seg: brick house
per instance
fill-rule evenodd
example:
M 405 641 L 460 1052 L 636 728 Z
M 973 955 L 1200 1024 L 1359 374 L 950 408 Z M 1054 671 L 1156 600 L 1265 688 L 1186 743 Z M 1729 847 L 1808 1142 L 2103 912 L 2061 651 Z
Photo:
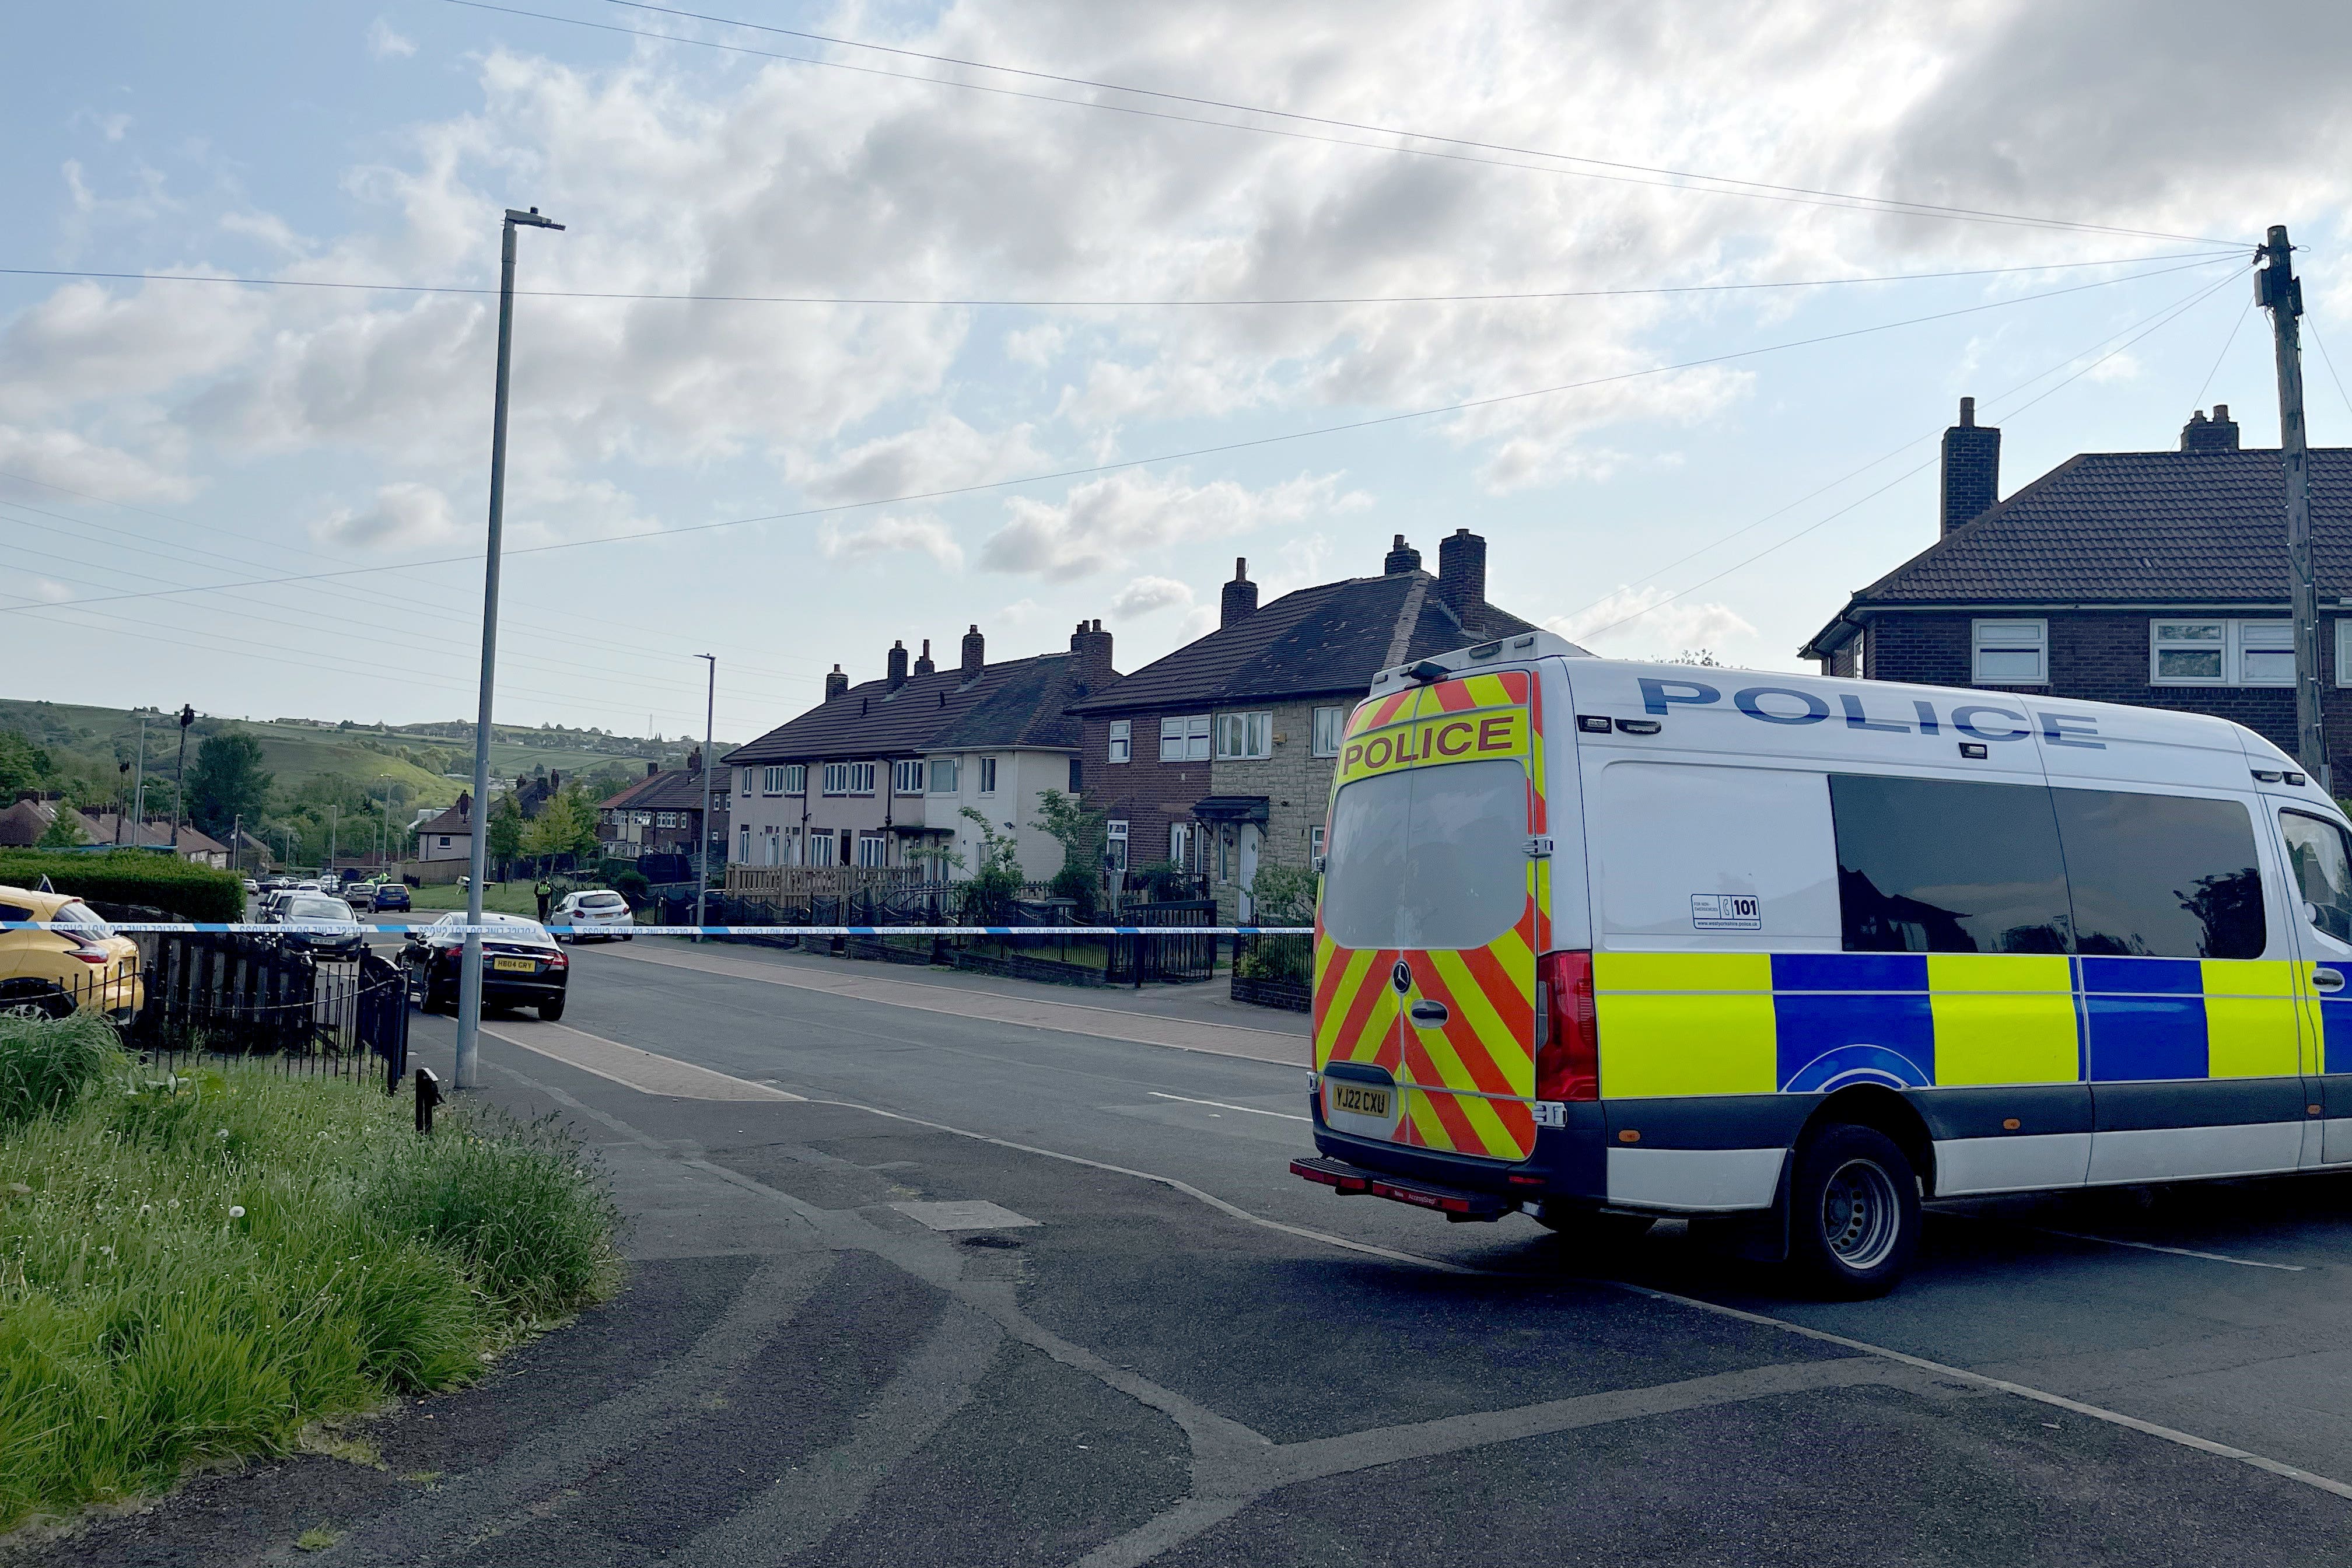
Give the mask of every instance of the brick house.
M 827 678 L 824 702 L 719 760 L 734 780 L 731 865 L 892 868 L 923 864 L 926 850 L 953 849 L 974 866 L 979 832 L 961 810 L 971 805 L 1000 829 L 1011 823 L 1024 876 L 1041 880 L 1060 868 L 1061 847 L 1032 826 L 1045 788 L 1076 791 L 1079 728 L 1065 712 L 1071 703 L 1114 682 L 1111 637 L 1097 622 L 1078 624 L 1067 651 L 990 664 L 976 624 L 962 638 L 959 666 L 936 668 L 927 639 L 911 667 L 903 642 L 889 649 L 885 678 L 854 686 L 837 666 Z
M 646 776 L 598 804 L 598 835 L 603 853 L 609 858 L 635 859 L 651 855 L 691 857 L 698 852 L 704 789 L 701 750 L 696 747 L 683 768 L 665 770 L 649 762 Z M 729 833 L 730 778 L 722 773 L 710 780 L 711 825 L 709 843 L 714 867 L 723 863 Z
M 1398 534 L 1379 574 L 1300 589 L 1260 608 L 1244 559 L 1222 594 L 1220 627 L 1073 707 L 1082 721 L 1087 805 L 1108 815 L 1114 864 L 1128 868 L 1165 860 L 1208 879 L 1225 920 L 1249 919 L 1248 889 L 1261 863 L 1307 868 L 1320 847 L 1340 733 L 1347 715 L 1382 668 L 1535 627 L 1486 602 L 1485 540 L 1464 528 L 1441 542 L 1437 574 L 1422 571 L 1422 556 Z
M 1830 674 L 2143 705 L 2210 713 L 2248 725 L 2292 754 L 2295 744 L 2294 662 L 2281 454 L 2275 449 L 2242 449 L 2226 405 L 2191 417 L 2175 451 L 2077 454 L 2003 500 L 1998 499 L 2000 431 L 1975 424 L 1971 398 L 1944 438 L 1941 534 L 1937 542 L 1858 593 L 1799 651 Z M 2352 449 L 2310 452 L 2325 721 L 2335 766 L 2352 761 Z

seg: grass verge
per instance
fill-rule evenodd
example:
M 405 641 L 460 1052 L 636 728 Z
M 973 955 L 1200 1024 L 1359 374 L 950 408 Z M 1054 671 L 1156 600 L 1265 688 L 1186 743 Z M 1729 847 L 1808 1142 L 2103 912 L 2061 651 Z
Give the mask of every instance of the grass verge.
M 28 1518 L 164 1489 L 190 1466 L 293 1450 L 306 1424 L 376 1406 L 388 1394 L 448 1388 L 479 1373 L 488 1353 L 530 1330 L 612 1292 L 617 1283 L 616 1209 L 580 1148 L 552 1124 L 520 1125 L 478 1106 L 445 1114 L 430 1139 L 413 1131 L 407 1099 L 342 1080 L 290 1079 L 247 1068 L 163 1078 L 121 1052 L 105 1024 L 85 1016 L 52 1023 L 0 1018 L 0 1531 Z
M 511 881 L 503 883 L 487 882 L 484 888 L 484 909 L 491 911 L 535 918 L 536 902 L 531 881 Z M 450 883 L 411 889 L 413 907 L 419 910 L 448 911 L 465 910 L 467 902 L 466 889 Z

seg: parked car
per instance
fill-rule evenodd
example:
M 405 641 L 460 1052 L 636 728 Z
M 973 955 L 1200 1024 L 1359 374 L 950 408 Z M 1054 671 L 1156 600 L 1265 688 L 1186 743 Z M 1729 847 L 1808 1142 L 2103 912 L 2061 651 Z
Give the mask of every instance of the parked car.
M 599 940 L 633 940 L 634 917 L 624 896 L 608 889 L 570 892 L 555 906 L 551 924 L 572 927 L 569 939 L 575 943 L 593 936 Z
M 273 923 L 277 921 L 286 902 L 296 895 L 295 890 L 289 887 L 271 889 L 264 892 L 253 908 L 252 913 L 255 923 Z
M 79 1010 L 95 1012 L 119 1022 L 128 1022 L 143 1002 L 136 943 L 103 924 L 94 911 L 73 896 L 0 886 L 0 921 L 71 922 L 92 928 L 71 932 L 23 930 L 0 931 L 0 1016 L 60 1018 Z
M 242 881 L 243 889 L 249 896 L 258 894 L 261 890 L 261 885 L 257 879 L 250 878 L 244 878 Z
M 352 919 L 350 907 L 334 897 L 321 893 L 297 893 L 287 900 L 275 914 L 275 922 L 290 928 L 274 938 L 285 950 L 308 952 L 317 957 L 355 960 L 365 951 L 364 928 Z
M 391 910 L 408 911 L 413 907 L 409 890 L 404 883 L 388 881 L 374 886 L 372 896 L 372 909 L 377 911 Z
M 261 890 L 265 892 L 274 892 L 289 889 L 294 885 L 292 879 L 284 876 L 273 876 L 262 880 Z
M 484 1005 L 534 1005 L 541 1019 L 551 1022 L 562 1018 L 566 1000 L 569 960 L 544 928 L 531 920 L 486 911 L 483 925 L 497 928 L 481 940 Z M 453 928 L 465 924 L 464 913 L 452 911 L 422 931 L 412 932 L 401 957 L 411 976 L 411 994 L 425 1011 L 454 1010 L 459 995 L 465 936 Z

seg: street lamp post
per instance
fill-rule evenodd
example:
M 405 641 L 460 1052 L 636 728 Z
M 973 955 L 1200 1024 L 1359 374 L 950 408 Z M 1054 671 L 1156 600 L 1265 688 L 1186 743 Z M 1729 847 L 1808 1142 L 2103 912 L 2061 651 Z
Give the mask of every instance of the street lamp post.
M 486 863 L 489 752 L 492 731 L 517 228 L 523 226 L 560 231 L 564 226 L 543 217 L 533 208 L 524 213 L 507 208 L 502 224 L 500 305 L 495 381 L 494 415 L 486 548 L 485 594 L 469 841 L 467 926 L 462 959 L 460 1002 L 454 1078 L 457 1089 L 478 1088 L 478 1032 L 482 996 L 482 909 Z
M 715 656 L 704 654 L 696 656 L 707 661 L 709 671 L 706 714 L 706 742 L 702 755 L 702 806 L 698 824 L 698 889 L 695 923 L 698 927 L 704 924 L 712 820 L 711 787 L 715 761 L 713 753 L 715 707 Z
M 145 738 L 148 720 L 142 715 L 140 723 L 139 747 L 133 789 L 131 845 L 142 844 L 143 834 L 144 782 L 143 777 L 146 751 Z
M 184 767 L 187 733 L 195 718 L 192 705 L 184 705 L 178 718 L 180 731 L 174 788 L 174 804 L 171 837 L 169 842 L 173 853 L 176 855 L 179 847 L 178 839 L 184 806 Z

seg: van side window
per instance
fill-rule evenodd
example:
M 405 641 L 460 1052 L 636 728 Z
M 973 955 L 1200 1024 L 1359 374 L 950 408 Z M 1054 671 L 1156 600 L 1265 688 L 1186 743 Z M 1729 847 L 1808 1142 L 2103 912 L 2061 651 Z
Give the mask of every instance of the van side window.
M 1832 774 L 1830 784 L 1838 860 L 1843 948 L 1849 952 L 2061 953 L 2068 951 L 2068 890 L 2049 789 L 2044 786 Z
M 2052 792 L 2069 882 L 2076 952 L 2087 955 L 2245 959 L 2262 956 L 2267 938 L 2263 893 L 2251 814 L 2244 805 L 2231 801 L 2058 787 Z
M 2352 942 L 2352 846 L 2341 826 L 2303 812 L 2286 810 L 2279 815 L 2299 896 L 2305 905 L 2306 917 L 2316 929 L 2339 941 Z

